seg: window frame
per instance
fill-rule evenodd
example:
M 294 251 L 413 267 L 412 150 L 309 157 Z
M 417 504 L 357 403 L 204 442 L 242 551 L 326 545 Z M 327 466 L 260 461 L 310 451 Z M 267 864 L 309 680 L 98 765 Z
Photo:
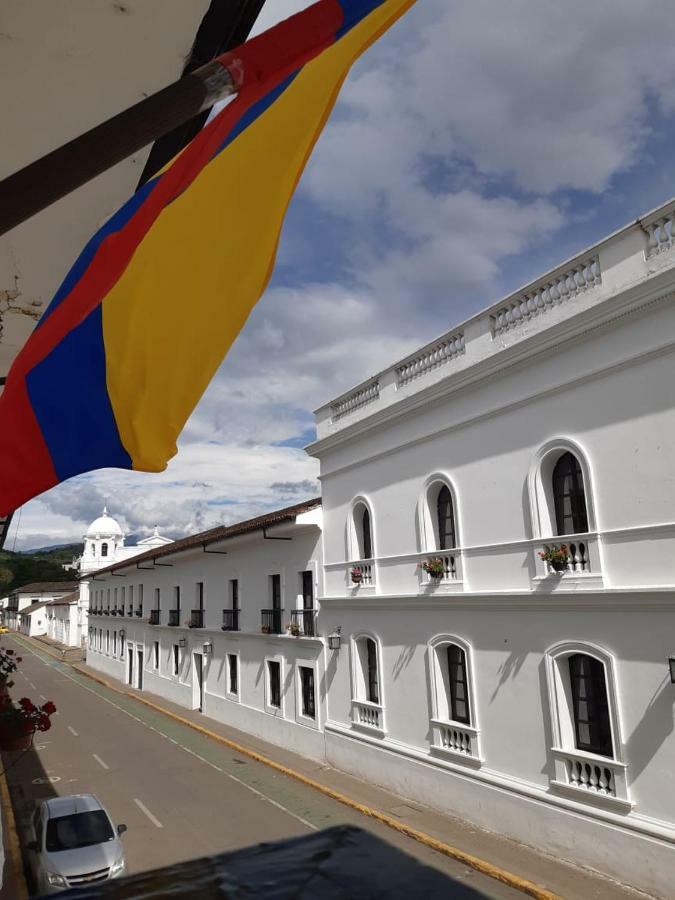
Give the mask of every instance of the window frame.
M 376 559 L 377 551 L 377 539 L 373 506 L 370 500 L 362 494 L 352 499 L 348 518 L 347 539 L 347 558 L 349 562 L 357 563 Z M 366 556 L 363 538 L 363 512 L 359 513 L 361 507 L 368 512 L 370 537 L 370 556 Z
M 452 478 L 445 472 L 438 471 L 431 474 L 425 479 L 418 504 L 419 551 L 423 553 L 435 553 L 453 555 L 459 555 L 461 546 L 461 537 L 462 533 L 458 495 Z M 441 548 L 441 544 L 437 511 L 438 497 L 443 488 L 447 489 L 450 495 L 452 506 L 454 529 L 454 547 L 448 548 Z
M 564 451 L 558 458 L 553 466 L 551 474 L 551 491 L 553 502 L 553 515 L 555 522 L 556 536 L 588 534 L 588 516 L 586 498 L 586 490 L 583 477 L 583 472 L 579 458 L 569 451 Z M 572 471 L 564 473 L 558 471 L 562 464 L 571 462 L 576 464 Z M 564 491 L 564 486 L 566 478 L 571 478 L 574 484 L 574 491 L 569 493 Z M 569 497 L 571 512 L 567 515 L 564 509 L 565 499 Z M 572 519 L 572 528 L 568 529 L 563 526 L 566 519 Z M 583 511 L 580 502 L 579 498 L 583 498 Z
M 265 708 L 268 713 L 280 717 L 285 717 L 285 700 L 284 679 L 285 675 L 283 657 L 279 655 L 265 656 L 264 660 L 265 672 Z M 274 663 L 278 664 L 279 678 L 279 706 L 272 704 L 272 693 L 271 672 L 270 663 Z
M 554 645 L 546 651 L 546 664 L 552 731 L 555 747 L 564 750 L 587 753 L 576 746 L 576 739 L 572 701 L 572 691 L 568 660 L 572 656 L 579 654 L 587 655 L 602 663 L 604 669 L 613 756 L 610 757 L 588 753 L 600 760 L 611 760 L 621 763 L 625 762 L 618 698 L 618 687 L 614 661 L 612 655 L 602 647 L 588 642 L 565 642 Z
M 318 692 L 318 660 L 307 658 L 295 660 L 295 694 L 296 710 L 295 717 L 298 724 L 315 729 L 320 731 L 320 721 L 321 711 Z M 310 670 L 312 674 L 314 691 L 314 717 L 305 714 L 304 695 L 304 685 L 302 671 L 304 669 Z
M 240 658 L 239 652 L 231 651 L 226 651 L 226 676 L 225 695 L 230 699 L 240 703 L 241 689 L 241 681 Z M 231 691 L 231 659 L 235 659 L 236 685 L 236 691 Z
M 611 653 L 601 646 L 585 641 L 568 641 L 555 644 L 546 651 L 545 663 L 552 745 L 549 749 L 550 764 L 549 777 L 551 788 L 586 803 L 623 812 L 630 811 L 633 805 L 629 797 L 628 770 L 620 707 L 620 691 L 616 661 Z M 583 654 L 594 658 L 603 664 L 612 741 L 613 756 L 609 757 L 577 749 L 568 659 L 575 654 Z M 609 768 L 613 774 L 615 796 L 605 796 L 569 784 L 566 772 L 567 762 L 571 759 L 586 764 Z
M 553 470 L 558 460 L 566 453 L 571 453 L 577 460 L 581 468 L 584 490 L 588 531 L 583 534 L 589 536 L 597 531 L 597 520 L 595 506 L 594 480 L 588 454 L 581 445 L 565 437 L 557 437 L 541 445 L 536 451 L 531 461 L 528 476 L 528 492 L 532 535 L 534 539 L 547 539 L 554 540 L 562 536 L 557 533 L 552 481 Z
M 474 676 L 474 654 L 472 645 L 465 639 L 453 633 L 443 633 L 435 636 L 428 642 L 427 649 L 429 673 L 430 677 L 431 713 L 430 721 L 433 738 L 429 753 L 476 768 L 483 764 L 481 748 L 479 709 L 477 701 Z M 464 653 L 466 688 L 470 720 L 468 723 L 452 718 L 452 708 L 450 684 L 450 673 L 448 665 L 448 650 L 450 646 L 455 646 Z M 454 729 L 467 735 L 470 746 L 469 752 L 460 753 L 442 746 L 442 732 L 444 728 Z

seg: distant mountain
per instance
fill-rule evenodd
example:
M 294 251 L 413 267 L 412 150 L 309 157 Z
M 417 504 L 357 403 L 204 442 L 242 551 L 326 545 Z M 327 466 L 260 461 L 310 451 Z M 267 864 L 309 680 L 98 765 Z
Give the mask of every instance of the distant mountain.
M 30 555 L 38 555 L 47 554 L 56 551 L 64 551 L 66 550 L 74 555 L 79 555 L 82 551 L 82 544 L 59 544 L 38 548 L 34 548 L 27 550 L 22 550 L 16 551 L 17 554 Z
M 31 583 L 38 582 L 75 581 L 73 572 L 64 570 L 62 565 L 72 562 L 73 557 L 81 555 L 83 548 L 82 544 L 68 544 L 22 552 L 0 551 L 0 596 L 4 596 L 16 588 Z

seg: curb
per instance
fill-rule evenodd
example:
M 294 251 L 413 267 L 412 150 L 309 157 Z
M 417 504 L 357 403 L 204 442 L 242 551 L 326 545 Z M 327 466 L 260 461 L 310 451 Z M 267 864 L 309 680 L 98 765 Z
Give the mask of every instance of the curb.
M 449 858 L 538 900 L 564 900 L 560 896 L 535 883 L 494 865 L 482 859 L 443 842 L 376 809 L 363 805 L 347 796 L 232 740 L 228 739 L 141 696 L 121 689 L 101 677 L 92 674 L 75 663 L 65 660 L 66 664 L 79 673 L 98 683 L 117 694 L 130 698 L 206 736 L 236 752 L 255 760 L 384 825 Z
M 11 879 L 16 892 L 13 900 L 27 900 L 28 892 L 15 817 L 5 773 L 3 770 L 0 774 L 0 802 L 4 815 L 3 841 L 6 852 L 6 861 L 5 870 L 8 862 L 11 873 Z M 2 893 L 7 885 L 6 871 L 5 871 L 2 878 Z

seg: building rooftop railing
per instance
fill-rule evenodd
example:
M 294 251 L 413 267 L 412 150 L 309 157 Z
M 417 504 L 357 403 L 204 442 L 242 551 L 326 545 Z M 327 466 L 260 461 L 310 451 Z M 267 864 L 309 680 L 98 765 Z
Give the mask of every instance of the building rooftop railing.
M 363 419 L 449 376 L 457 375 L 531 337 L 623 293 L 628 288 L 675 266 L 675 198 L 627 225 L 490 306 L 316 410 L 317 443 Z

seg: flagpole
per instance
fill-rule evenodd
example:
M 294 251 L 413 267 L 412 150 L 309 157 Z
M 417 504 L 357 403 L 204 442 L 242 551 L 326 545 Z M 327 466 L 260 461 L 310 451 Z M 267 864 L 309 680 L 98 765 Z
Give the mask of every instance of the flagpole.
M 0 182 L 0 236 L 144 147 L 211 108 L 218 101 L 237 92 L 232 77 L 224 65 L 215 59 L 185 75 L 180 79 L 9 176 Z M 233 47 L 245 40 L 266 0 L 243 0 L 233 18 L 226 42 Z

